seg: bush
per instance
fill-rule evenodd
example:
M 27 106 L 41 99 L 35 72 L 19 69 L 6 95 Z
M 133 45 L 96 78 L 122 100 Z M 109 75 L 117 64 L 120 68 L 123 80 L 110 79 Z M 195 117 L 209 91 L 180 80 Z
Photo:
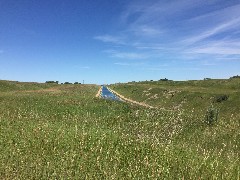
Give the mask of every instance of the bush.
M 213 125 L 216 121 L 217 123 L 219 112 L 220 111 L 212 106 L 209 108 L 208 108 L 205 116 L 205 120 L 206 124 L 211 125 Z
M 227 95 L 218 95 L 220 96 L 216 96 L 214 102 L 218 102 L 219 103 L 223 101 L 225 101 L 230 97 Z

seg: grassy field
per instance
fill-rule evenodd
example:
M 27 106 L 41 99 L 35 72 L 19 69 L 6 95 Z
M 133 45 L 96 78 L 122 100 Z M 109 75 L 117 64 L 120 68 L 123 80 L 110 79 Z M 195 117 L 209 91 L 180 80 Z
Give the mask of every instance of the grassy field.
M 95 98 L 99 87 L 95 85 L 61 85 L 0 81 L 0 179 L 148 179 L 234 179 L 240 179 L 240 143 L 239 88 L 239 81 L 233 80 L 235 82 L 229 81 L 210 81 L 168 82 L 153 82 L 115 85 L 111 87 L 118 92 L 137 101 L 142 101 L 158 107 L 164 107 L 164 109 L 149 109 L 120 102 L 111 101 Z M 213 103 L 215 107 L 220 109 L 219 121 L 211 126 L 205 124 L 204 117 L 207 109 L 218 95 L 229 95 L 227 100 L 220 103 Z

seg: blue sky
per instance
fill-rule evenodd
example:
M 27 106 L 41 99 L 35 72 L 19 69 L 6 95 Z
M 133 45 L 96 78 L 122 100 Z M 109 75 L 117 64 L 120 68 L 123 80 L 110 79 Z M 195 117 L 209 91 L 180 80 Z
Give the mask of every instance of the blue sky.
M 102 84 L 107 83 L 147 80 L 157 80 L 164 78 L 179 80 L 202 79 L 206 77 L 215 78 L 228 78 L 234 75 L 240 74 L 240 0 L 207 0 L 203 1 L 195 0 L 147 0 L 123 0 L 119 1 L 113 0 L 103 0 L 99 1 L 91 0 L 23 0 L 19 1 L 11 0 L 0 0 L 0 79 L 24 81 L 44 82 L 48 80 L 57 80 L 61 82 L 81 82 Z

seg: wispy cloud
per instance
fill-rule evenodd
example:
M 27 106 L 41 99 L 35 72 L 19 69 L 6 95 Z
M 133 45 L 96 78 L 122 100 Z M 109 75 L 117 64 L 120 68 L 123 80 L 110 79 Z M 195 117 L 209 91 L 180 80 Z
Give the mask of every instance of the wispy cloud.
M 184 13 L 188 10 L 199 6 L 204 3 L 200 2 L 202 1 L 194 0 L 184 0 L 180 1 L 176 1 L 172 2 L 166 1 L 141 1 L 135 2 L 129 5 L 129 7 L 123 12 L 122 19 L 126 22 L 137 25 L 146 24 L 159 25 L 159 22 L 165 22 L 170 18 L 175 18 L 180 15 Z
M 114 65 L 126 66 L 130 66 L 132 65 L 128 63 L 124 63 L 118 62 L 113 64 L 116 64 Z
M 218 34 L 224 32 L 228 31 L 235 28 L 239 28 L 240 26 L 240 18 L 235 18 L 237 19 L 234 19 L 230 21 L 224 22 L 215 26 L 208 30 L 204 32 L 199 35 L 191 37 L 190 38 L 185 40 L 185 42 L 191 44 L 195 43 L 199 41 L 201 41 L 210 37 Z
M 230 55 L 240 55 L 240 50 L 239 48 L 227 47 L 201 47 L 203 48 L 198 48 L 192 49 L 192 53 L 205 54 L 215 54 Z
M 216 63 L 212 62 L 209 61 L 209 60 L 205 60 L 200 64 L 203 66 L 213 66 L 218 65 Z
M 90 67 L 88 66 L 83 66 L 75 65 L 74 68 L 81 69 L 90 69 Z
M 240 2 L 235 1 L 231 1 L 215 0 L 210 1 L 186 0 L 168 2 L 170 1 L 140 1 L 131 1 L 120 17 L 120 22 L 123 28 L 121 31 L 113 33 L 118 35 L 116 36 L 105 35 L 95 37 L 95 39 L 108 43 L 121 44 L 124 49 L 119 48 L 108 53 L 114 58 L 129 59 L 148 59 L 159 58 L 159 61 L 166 57 L 174 57 L 178 60 L 184 61 L 184 56 L 189 60 L 200 60 L 204 55 L 204 58 L 219 58 L 219 55 L 225 55 L 229 56 L 234 55 L 240 56 L 240 45 L 238 40 L 240 37 L 240 10 L 239 12 Z M 132 49 L 126 53 L 126 48 Z
M 154 37 L 161 35 L 163 32 L 163 30 L 153 27 L 147 25 L 144 25 L 140 26 L 137 27 L 133 26 L 134 27 L 129 28 L 129 31 L 133 32 L 135 35 L 139 36 Z
M 142 44 L 141 44 L 136 43 L 132 45 L 137 49 L 148 50 L 166 50 L 165 46 L 164 48 L 163 45 L 156 45 Z
M 148 58 L 148 55 L 142 53 L 138 53 L 132 52 L 134 53 L 129 52 L 131 53 L 127 52 L 116 52 L 111 55 L 111 56 L 116 58 L 129 59 L 144 59 Z
M 2 50 L 0 50 L 0 54 L 3 54 L 5 52 Z
M 146 59 L 150 56 L 148 54 L 135 52 L 120 52 L 116 50 L 105 50 L 104 52 L 109 54 L 111 56 L 109 57 L 124 59 Z
M 205 44 L 206 45 L 201 45 L 195 46 L 191 48 L 189 48 L 186 52 L 190 53 L 199 54 L 207 54 L 224 55 L 240 55 L 240 39 L 239 41 L 233 40 L 235 41 L 226 40 L 222 40 L 220 41 L 210 41 Z
M 113 64 L 116 64 L 114 65 L 125 66 L 142 66 L 146 64 L 144 63 L 125 63 L 121 62 L 117 62 Z
M 82 69 L 90 69 L 90 67 L 88 66 L 83 66 L 78 68 Z
M 99 40 L 106 43 L 110 43 L 121 44 L 125 44 L 123 37 L 114 36 L 108 35 L 102 35 L 100 36 L 95 36 L 94 39 Z
M 143 69 L 146 69 L 144 70 L 155 71 L 163 71 L 170 70 L 168 68 L 154 67 L 148 67 Z

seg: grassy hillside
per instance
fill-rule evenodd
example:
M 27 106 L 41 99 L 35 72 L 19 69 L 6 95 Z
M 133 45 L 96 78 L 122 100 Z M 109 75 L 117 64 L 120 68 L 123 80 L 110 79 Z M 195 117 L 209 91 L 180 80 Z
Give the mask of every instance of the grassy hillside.
M 236 114 L 224 121 L 221 114 L 221 120 L 212 126 L 207 125 L 193 113 L 188 113 L 178 110 L 171 111 L 156 109 L 148 109 L 120 102 L 116 102 L 94 98 L 99 87 L 94 85 L 61 85 L 29 84 L 13 82 L 0 82 L 0 179 L 112 179 L 142 179 L 146 178 L 175 179 L 211 179 L 215 178 L 224 179 L 239 179 L 240 126 L 239 118 Z M 126 84 L 115 86 L 115 90 L 135 99 L 143 101 L 145 97 L 133 95 L 132 90 L 138 92 L 147 90 L 154 95 L 156 90 L 175 90 L 175 87 L 188 89 L 183 84 L 177 85 L 172 84 L 162 85 L 155 82 L 151 84 Z M 238 102 L 234 98 L 239 89 L 230 88 L 228 84 L 225 89 L 229 89 L 229 99 L 221 103 L 221 108 L 226 106 L 222 103 Z M 195 97 L 196 93 L 205 94 L 202 92 L 194 91 L 188 96 L 189 91 L 184 92 L 187 97 L 186 105 L 192 97 Z M 163 106 L 163 101 L 147 101 L 158 106 Z M 166 103 L 166 108 L 172 108 L 173 101 Z M 205 100 L 211 96 L 208 91 L 204 96 Z M 193 85 L 189 85 L 192 89 L 197 90 Z M 191 109 L 194 103 L 189 103 Z M 239 109 L 235 108 L 233 112 Z M 233 103 L 230 107 L 231 111 Z
M 220 110 L 221 116 L 228 120 L 233 119 L 240 119 L 240 79 L 231 79 L 227 80 L 213 80 L 191 81 L 164 81 L 146 82 L 132 83 L 112 85 L 111 88 L 121 94 L 128 98 L 151 105 L 157 107 L 161 108 L 162 107 L 169 110 L 177 110 L 185 112 L 194 114 L 197 116 L 202 116 L 206 111 L 212 105 Z M 226 100 L 220 101 L 223 96 L 229 98 Z

